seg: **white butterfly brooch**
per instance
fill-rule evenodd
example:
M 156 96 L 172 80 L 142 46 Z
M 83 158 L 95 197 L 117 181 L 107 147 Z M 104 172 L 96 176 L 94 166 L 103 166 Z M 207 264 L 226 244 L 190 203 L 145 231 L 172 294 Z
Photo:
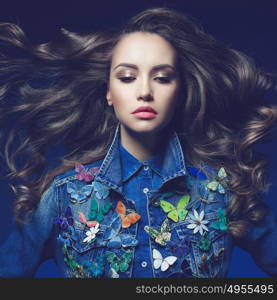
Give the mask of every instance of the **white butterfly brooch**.
M 227 175 L 225 170 L 222 166 L 219 170 L 217 175 L 215 179 L 211 181 L 206 185 L 208 189 L 214 192 L 218 191 L 221 194 L 225 194 L 225 190 L 224 186 L 226 185 L 227 179 Z
M 166 271 L 168 268 L 176 262 L 177 258 L 176 256 L 168 256 L 164 258 L 163 258 L 161 254 L 157 249 L 153 249 L 154 269 L 158 269 L 160 268 L 162 272 Z

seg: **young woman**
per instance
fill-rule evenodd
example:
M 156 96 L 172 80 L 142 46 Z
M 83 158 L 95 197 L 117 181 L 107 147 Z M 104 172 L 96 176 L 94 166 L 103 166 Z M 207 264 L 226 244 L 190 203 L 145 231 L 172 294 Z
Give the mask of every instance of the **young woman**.
M 277 228 L 274 215 L 258 197 L 267 187 L 265 176 L 265 158 L 253 150 L 253 145 L 262 140 L 276 125 L 277 107 L 268 104 L 264 98 L 265 91 L 274 87 L 274 75 L 260 71 L 246 55 L 222 45 L 195 25 L 188 17 L 174 10 L 166 8 L 151 8 L 133 17 L 120 32 L 99 32 L 91 34 L 77 34 L 63 30 L 57 40 L 36 46 L 30 44 L 18 26 L 11 24 L 1 24 L 1 121 L 5 128 L 2 132 L 3 153 L 9 172 L 8 176 L 16 193 L 14 211 L 17 224 L 8 239 L 0 248 L 0 273 L 2 277 L 33 276 L 41 262 L 53 257 L 63 277 L 226 277 L 232 249 L 236 244 L 250 252 L 258 266 L 271 276 L 277 276 Z M 64 160 L 51 160 L 56 156 Z

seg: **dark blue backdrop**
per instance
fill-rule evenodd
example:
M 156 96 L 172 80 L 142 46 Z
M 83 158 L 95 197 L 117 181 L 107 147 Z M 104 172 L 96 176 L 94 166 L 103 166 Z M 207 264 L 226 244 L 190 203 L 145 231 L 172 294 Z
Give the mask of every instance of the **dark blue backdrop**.
M 201 1 L 197 0 L 139 1 L 109 1 L 105 0 L 97 1 L 64 1 L 55 1 L 55 4 L 39 1 L 33 3 L 29 1 L 1 1 L 0 22 L 7 21 L 19 24 L 33 42 L 41 43 L 50 40 L 57 32 L 60 27 L 75 31 L 84 31 L 110 27 L 117 27 L 122 24 L 133 15 L 146 8 L 162 6 L 172 7 L 189 14 L 199 21 L 205 30 L 226 44 L 244 52 L 253 57 L 258 66 L 268 71 L 277 72 L 276 54 L 277 50 L 277 4 L 270 5 L 270 2 L 262 1 L 257 5 L 252 1 Z M 251 257 L 243 250 L 235 248 L 233 254 L 229 273 L 229 277 L 268 277 L 254 263 Z M 277 166 L 276 150 L 277 141 L 264 145 L 259 148 L 270 157 L 269 178 L 272 184 L 270 191 L 263 197 L 267 204 L 277 213 L 277 205 L 275 199 L 277 188 L 276 172 Z M 0 243 L 7 237 L 11 223 L 11 202 L 13 197 L 7 182 L 1 182 L 0 187 L 2 195 L 0 217 Z M 41 265 L 37 272 L 36 277 L 60 277 L 54 261 L 50 260 Z M 269 100 L 276 103 L 277 96 L 270 93 Z

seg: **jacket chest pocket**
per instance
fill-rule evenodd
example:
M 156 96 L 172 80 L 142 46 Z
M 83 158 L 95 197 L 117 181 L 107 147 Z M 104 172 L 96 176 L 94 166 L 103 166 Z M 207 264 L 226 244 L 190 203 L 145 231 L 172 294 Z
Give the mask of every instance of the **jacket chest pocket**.
M 116 226 L 101 224 L 98 231 L 93 236 L 93 229 L 91 236 L 90 228 L 76 222 L 75 223 L 74 235 L 71 236 L 71 243 L 67 252 L 64 252 L 65 257 L 65 261 L 71 272 L 70 277 L 110 277 L 119 276 L 118 272 L 120 273 L 120 277 L 129 277 L 130 275 L 133 252 L 132 248 L 138 243 L 134 236 L 128 233 L 118 233 L 116 230 Z M 121 220 L 119 218 L 114 219 L 112 218 L 116 222 Z
M 94 242 L 90 242 L 88 238 L 88 242 L 84 242 L 84 239 L 91 237 L 87 235 L 85 229 L 71 226 L 67 230 L 61 231 L 59 233 L 58 239 L 61 243 L 61 250 L 63 259 L 66 269 L 67 277 L 101 277 L 103 271 L 103 265 L 102 261 L 97 258 L 100 256 L 100 248 L 96 247 Z M 95 272 L 95 267 L 97 267 Z
M 185 239 L 188 241 L 189 246 L 189 250 L 186 258 L 190 266 L 193 276 L 200 277 L 220 277 L 224 261 L 225 243 L 226 232 L 227 231 L 213 228 L 212 224 L 214 225 L 218 220 L 217 213 L 208 213 L 204 218 L 209 222 L 205 224 L 208 230 L 203 229 L 202 235 L 199 231 L 194 234 L 194 229 L 187 228 L 190 223 L 187 219 L 183 222 L 175 225 L 172 231 L 175 236 L 175 239 L 182 241 Z

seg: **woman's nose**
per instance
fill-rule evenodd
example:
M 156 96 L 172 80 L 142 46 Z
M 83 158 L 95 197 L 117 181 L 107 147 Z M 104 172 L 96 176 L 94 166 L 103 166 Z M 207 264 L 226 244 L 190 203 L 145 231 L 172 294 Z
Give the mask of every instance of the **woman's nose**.
M 153 96 L 149 93 L 145 94 L 142 95 L 142 93 L 138 98 L 138 100 L 151 101 L 153 100 Z
M 143 79 L 138 89 L 138 100 L 141 99 L 142 99 L 146 101 L 151 101 L 153 99 L 153 95 L 150 83 L 146 78 L 144 81 Z

